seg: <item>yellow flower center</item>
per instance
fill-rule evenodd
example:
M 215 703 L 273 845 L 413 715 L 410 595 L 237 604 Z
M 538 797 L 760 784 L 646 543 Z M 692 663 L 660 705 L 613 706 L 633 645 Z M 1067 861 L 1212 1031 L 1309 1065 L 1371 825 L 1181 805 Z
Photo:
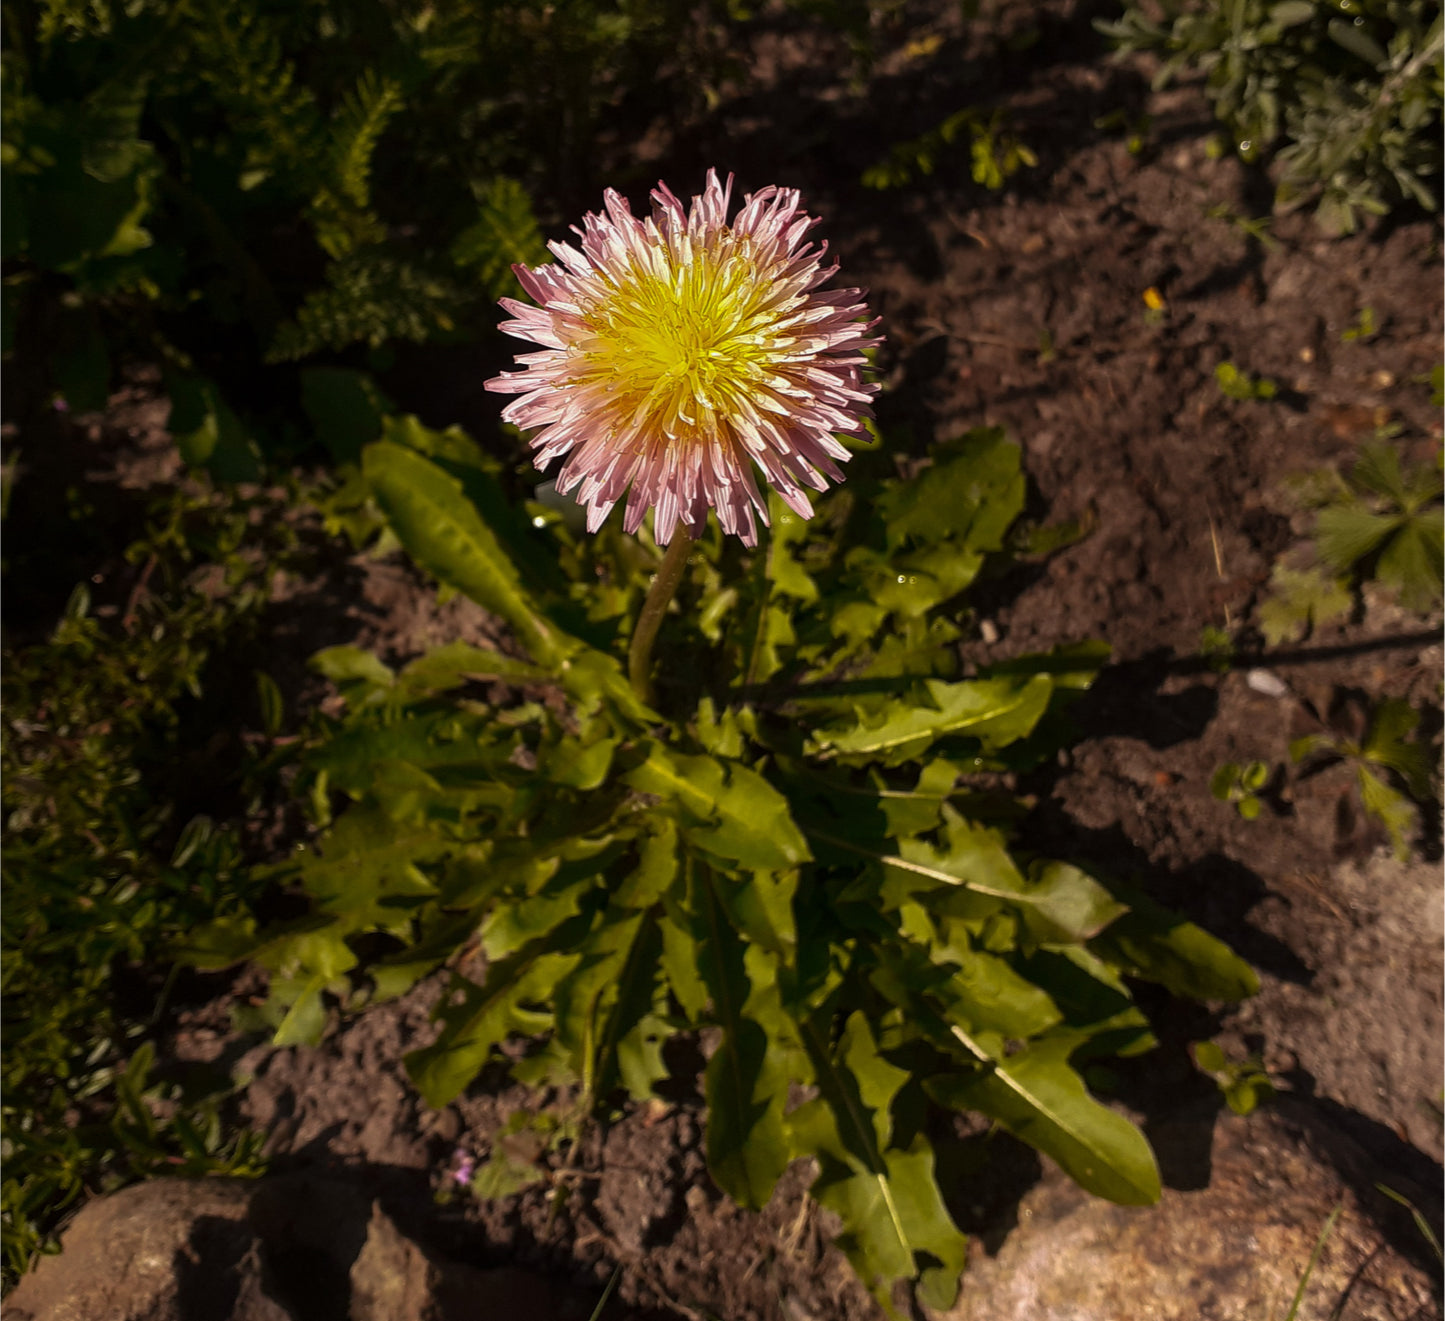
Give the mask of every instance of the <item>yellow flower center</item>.
M 677 265 L 662 258 L 655 269 L 627 268 L 605 297 L 584 311 L 592 334 L 583 344 L 584 365 L 581 376 L 614 394 L 645 429 L 678 441 L 715 436 L 719 423 L 736 411 L 739 395 L 755 395 L 769 374 L 767 368 L 791 343 L 776 324 L 778 312 L 765 306 L 774 287 L 747 253 L 750 240 L 721 235 L 709 249 L 692 248 L 691 259 Z

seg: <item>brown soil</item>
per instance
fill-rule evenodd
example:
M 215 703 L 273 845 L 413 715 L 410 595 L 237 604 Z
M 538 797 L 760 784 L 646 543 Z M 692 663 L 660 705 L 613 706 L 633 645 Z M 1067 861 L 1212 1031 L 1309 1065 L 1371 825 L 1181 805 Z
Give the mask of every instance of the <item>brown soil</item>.
M 1162 1048 L 1116 1074 L 1115 1095 L 1154 1128 L 1215 1092 L 1188 1064 L 1186 1043 L 1208 1037 L 1261 1056 L 1278 1083 L 1364 1151 L 1379 1175 L 1438 1190 L 1441 1178 L 1441 896 L 1438 831 L 1427 828 L 1411 864 L 1397 863 L 1351 805 L 1346 769 L 1301 779 L 1289 766 L 1288 738 L 1345 692 L 1408 697 L 1439 725 L 1440 619 L 1411 617 L 1369 592 L 1357 616 L 1294 647 L 1266 650 L 1251 626 L 1271 565 L 1303 531 L 1279 492 L 1286 475 L 1347 463 L 1381 418 L 1397 422 L 1422 457 L 1441 432 L 1419 378 L 1441 359 L 1440 224 L 1410 213 L 1348 240 L 1326 240 L 1305 215 L 1277 219 L 1265 244 L 1218 215 L 1253 217 L 1269 211 L 1268 182 L 1239 164 L 1204 152 L 1214 122 L 1198 88 L 1150 93 L 1147 67 L 1110 62 L 1089 23 L 1101 6 L 1052 0 L 969 27 L 946 4 L 920 6 L 878 35 L 882 54 L 866 79 L 849 86 L 847 44 L 796 25 L 759 22 L 749 58 L 757 81 L 696 123 L 613 144 L 615 180 L 638 202 L 655 177 L 689 192 L 709 165 L 736 170 L 741 191 L 775 181 L 801 187 L 850 280 L 867 285 L 886 332 L 880 426 L 900 450 L 916 454 L 975 425 L 1003 425 L 1022 446 L 1040 520 L 1085 519 L 1093 532 L 1074 547 L 989 582 L 975 597 L 974 663 L 1090 636 L 1109 641 L 1115 659 L 1076 713 L 1085 735 L 1071 754 L 1024 786 L 1042 805 L 1035 847 L 1131 879 L 1233 944 L 1261 970 L 1261 996 L 1224 1014 L 1151 1000 Z M 278 1166 L 357 1171 L 402 1226 L 439 1250 L 482 1265 L 515 1261 L 599 1290 L 621 1262 L 617 1302 L 639 1314 L 858 1321 L 878 1315 L 803 1197 L 807 1172 L 795 1169 L 761 1216 L 736 1211 L 708 1182 L 701 1150 L 702 1114 L 685 1057 L 673 1101 L 589 1127 L 553 1181 L 568 1192 L 557 1211 L 544 1184 L 489 1204 L 436 1201 L 458 1151 L 483 1157 L 513 1111 L 566 1110 L 568 1097 L 533 1092 L 487 1074 L 452 1108 L 433 1114 L 408 1087 L 399 1060 L 428 1036 L 429 983 L 401 1002 L 336 1025 L 319 1050 L 273 1050 L 230 1035 L 222 1002 L 187 1015 L 172 1046 L 180 1058 L 238 1060 L 252 1076 L 244 1116 L 269 1133 Z M 486 620 L 438 616 L 419 581 L 402 568 L 351 561 L 326 580 L 288 588 L 280 640 L 298 677 L 308 648 L 354 640 L 401 657 Z M 966 144 L 946 153 L 934 174 L 890 193 L 863 190 L 859 175 L 894 143 L 971 104 L 1003 107 L 1039 162 L 993 194 L 970 181 Z M 960 1223 L 996 1253 L 1041 1167 L 1026 1150 L 996 1140 L 991 1165 L 948 1189 Z M 496 406 L 479 389 L 492 364 L 467 363 L 418 409 L 428 421 L 490 429 Z M 1217 765 L 1258 759 L 1278 769 L 1265 817 L 1248 823 L 1208 792 Z M 1213 369 L 1225 359 L 1282 385 L 1276 401 L 1244 404 L 1222 396 Z M 1234 628 L 1242 652 L 1222 675 L 1198 658 L 1202 629 Z M 1114 110 L 1152 119 L 1141 154 L 1094 124 Z M 1363 343 L 1340 338 L 1369 305 L 1379 332 Z M 1166 1183 L 1197 1187 L 1199 1171 L 1166 1161 Z M 1206 1152 L 1219 1107 L 1206 1104 L 1194 1147 Z M 1153 287 L 1166 306 L 1151 316 L 1143 295 Z

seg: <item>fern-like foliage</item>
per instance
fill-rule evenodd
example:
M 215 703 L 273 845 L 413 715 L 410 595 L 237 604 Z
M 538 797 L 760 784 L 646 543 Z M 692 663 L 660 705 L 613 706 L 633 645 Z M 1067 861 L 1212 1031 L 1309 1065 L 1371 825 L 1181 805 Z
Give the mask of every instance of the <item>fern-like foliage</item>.
M 514 287 L 513 264 L 537 265 L 546 260 L 547 252 L 528 194 L 519 182 L 506 177 L 499 177 L 478 191 L 479 212 L 477 220 L 459 235 L 451 249 L 452 260 L 459 266 L 470 270 L 490 299 L 499 297 Z
M 248 138 L 248 184 L 253 186 L 273 171 L 307 171 L 324 152 L 325 133 L 312 89 L 298 81 L 295 64 L 285 55 L 280 35 L 271 21 L 254 5 L 223 3 L 219 0 L 205 0 L 195 7 L 190 36 L 199 74 Z
M 389 120 L 403 107 L 401 85 L 368 69 L 363 73 L 355 90 L 344 98 L 331 126 L 328 177 L 311 202 L 310 213 L 320 245 L 331 257 L 339 259 L 367 244 L 382 242 L 386 229 L 371 207 L 371 175 L 374 152 Z
M 115 23 L 117 6 L 109 0 L 42 0 L 37 17 L 37 29 L 40 39 L 46 43 L 58 39 L 73 40 L 85 36 L 104 35 L 111 32 Z M 130 9 L 144 6 L 125 6 Z
M 16 281 L 7 281 L 7 314 L 26 321 L 31 300 L 78 299 L 64 345 L 36 344 L 20 375 L 67 399 L 103 399 L 120 356 L 179 362 L 201 355 L 224 364 L 210 376 L 222 402 L 252 385 L 257 359 L 285 361 L 388 339 L 489 333 L 496 320 L 489 301 L 515 288 L 510 267 L 546 259 L 529 189 L 584 186 L 599 118 L 630 87 L 653 87 L 665 56 L 696 73 L 695 19 L 670 0 L 571 0 L 545 8 L 523 0 L 437 0 L 423 7 L 378 0 L 58 0 L 5 0 L 7 50 L 0 72 L 6 203 L 0 255 L 18 264 Z
M 361 341 L 377 348 L 391 338 L 420 342 L 453 330 L 462 295 L 452 283 L 386 250 L 370 247 L 346 255 L 328 266 L 326 286 L 308 295 L 292 320 L 281 327 L 267 356 L 270 362 L 296 360 L 327 349 L 338 350 Z

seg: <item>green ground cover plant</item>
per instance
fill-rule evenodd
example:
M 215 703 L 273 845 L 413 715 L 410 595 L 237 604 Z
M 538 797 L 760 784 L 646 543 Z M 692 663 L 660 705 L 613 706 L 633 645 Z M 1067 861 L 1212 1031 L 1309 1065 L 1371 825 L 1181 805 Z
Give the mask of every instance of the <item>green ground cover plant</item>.
M 303 761 L 322 835 L 273 877 L 310 897 L 307 917 L 266 927 L 239 913 L 199 932 L 191 956 L 214 967 L 251 957 L 273 973 L 265 1015 L 281 1044 L 317 1040 L 335 1006 L 351 1010 L 398 995 L 438 968 L 450 968 L 437 1040 L 406 1060 L 422 1096 L 439 1106 L 463 1092 L 508 1041 L 530 1042 L 512 1076 L 577 1088 L 583 1113 L 649 1097 L 667 1072 L 662 1047 L 677 1032 L 706 1030 L 714 1042 L 704 1078 L 709 1172 L 742 1205 L 760 1207 L 794 1158 L 819 1162 L 813 1196 L 842 1216 L 844 1250 L 885 1307 L 902 1280 L 937 1308 L 953 1299 L 964 1248 L 935 1181 L 929 1114 L 977 1110 L 1049 1154 L 1093 1193 L 1132 1204 L 1158 1197 L 1158 1169 L 1140 1131 L 1089 1094 L 1079 1070 L 1087 1061 L 1146 1050 L 1153 1038 L 1124 978 L 1145 978 L 1197 999 L 1236 1000 L 1256 990 L 1255 974 L 1216 939 L 1115 881 L 1031 852 L 1007 777 L 1053 755 L 1067 735 L 1067 710 L 1107 655 L 1089 641 L 962 674 L 956 645 L 968 618 L 959 596 L 1008 542 L 1025 500 L 1017 447 L 996 430 L 973 431 L 942 447 L 913 479 L 897 478 L 885 446 L 861 446 L 846 483 L 805 523 L 774 498 L 772 536 L 753 553 L 712 531 L 692 547 L 679 600 L 660 637 L 651 707 L 628 684 L 620 657 L 659 557 L 645 536 L 577 535 L 551 506 L 506 499 L 503 473 L 466 434 L 390 418 L 354 476 L 387 529 L 442 588 L 468 594 L 511 625 L 516 653 L 452 643 L 395 670 L 357 648 L 331 648 L 314 659 L 345 697 L 347 709 L 313 740 Z
M 152 1038 L 177 968 L 177 942 L 219 914 L 248 910 L 260 891 L 233 825 L 183 808 L 198 779 L 215 772 L 202 747 L 225 735 L 197 711 L 214 673 L 213 657 L 242 643 L 255 627 L 271 570 L 291 552 L 289 528 L 273 519 L 253 523 L 247 501 L 181 490 L 155 502 L 146 535 L 126 550 L 137 581 L 125 605 L 101 617 L 81 584 L 49 640 L 5 654 L 0 759 L 5 846 L 0 862 L 5 897 L 0 932 L 5 1041 L 0 1137 L 5 1160 L 0 1202 L 5 1278 L 11 1282 L 49 1242 L 59 1216 L 81 1196 L 158 1172 L 245 1174 L 259 1170 L 257 1138 L 223 1125 L 218 1102 L 231 1085 L 224 1078 L 151 1078 Z M 244 754 L 222 787 L 241 793 L 238 815 L 251 810 L 284 751 Z M 167 1102 L 166 1121 L 154 1118 L 153 1102 Z
M 1275 381 L 1267 377 L 1256 378 L 1227 360 L 1216 367 L 1215 376 L 1220 390 L 1226 397 L 1240 401 L 1268 401 L 1275 397 L 1278 387 Z
M 188 425 L 176 425 L 188 458 L 227 480 L 254 479 L 267 456 L 283 459 L 312 443 L 294 409 L 295 373 L 276 368 L 321 354 L 388 352 L 397 342 L 457 342 L 492 332 L 491 300 L 511 285 L 510 264 L 545 256 L 530 197 L 559 195 L 588 183 L 589 153 L 601 113 L 627 96 L 684 97 L 707 79 L 706 25 L 675 4 L 580 0 L 549 7 L 450 0 L 440 5 L 210 3 L 85 4 L 10 0 L 3 8 L 5 344 L 36 358 L 26 376 L 79 412 L 103 407 L 119 363 L 129 358 L 160 364 Z M 665 58 L 684 75 L 664 87 L 656 73 Z
M 1273 1097 L 1276 1089 L 1257 1056 L 1240 1059 L 1231 1058 L 1214 1042 L 1203 1041 L 1192 1044 L 1191 1054 L 1198 1068 L 1213 1078 L 1230 1110 L 1242 1116 L 1252 1113 L 1259 1104 Z
M 1265 790 L 1270 778 L 1270 769 L 1264 762 L 1254 761 L 1243 765 L 1233 762 L 1222 763 L 1216 770 L 1210 781 L 1210 793 L 1216 800 L 1232 804 L 1242 819 L 1253 821 L 1258 818 L 1264 806 L 1260 793 Z
M 1198 73 L 1235 150 L 1247 161 L 1273 160 L 1277 166 L 1276 206 L 1285 209 L 1311 203 L 1323 227 L 1338 232 L 1353 232 L 1363 215 L 1381 215 L 1405 201 L 1435 210 L 1439 202 L 1442 59 L 1445 37 L 1439 6 L 1427 0 L 1165 0 L 1158 6 L 1128 3 L 1119 19 L 1097 23 L 1122 51 L 1149 51 L 1164 57 L 1154 84 L 1159 87 L 1183 74 Z
M 869 167 L 863 174 L 862 181 L 866 187 L 882 190 L 901 187 L 917 177 L 931 175 L 939 162 L 954 146 L 955 141 L 969 140 L 970 174 L 975 182 L 993 191 L 1002 188 L 1006 180 L 1022 168 L 1037 165 L 1037 159 L 1033 152 L 1007 128 L 1000 113 L 986 114 L 976 108 L 965 108 L 952 114 L 935 127 L 917 137 L 892 145 L 886 158 Z
M 1325 715 L 1324 728 L 1296 737 L 1289 746 L 1292 761 L 1311 770 L 1339 761 L 1354 767 L 1360 802 L 1365 811 L 1384 827 L 1397 856 L 1403 860 L 1411 854 L 1411 839 L 1420 825 L 1420 808 L 1438 801 L 1437 776 L 1438 759 L 1428 741 L 1416 736 L 1421 714 L 1402 699 L 1388 699 L 1369 706 L 1347 696 Z
M 1260 604 L 1260 629 L 1271 644 L 1297 640 L 1315 628 L 1349 613 L 1363 584 L 1376 580 L 1406 609 L 1424 614 L 1438 607 L 1445 591 L 1441 562 L 1445 555 L 1445 482 L 1442 476 L 1442 451 L 1437 445 L 1433 462 L 1402 463 L 1394 432 L 1385 430 L 1361 448 L 1359 457 L 1346 475 L 1325 469 L 1307 475 L 1293 484 L 1293 497 L 1302 508 L 1315 511 L 1309 542 L 1300 554 L 1281 559 L 1272 567 L 1271 594 Z

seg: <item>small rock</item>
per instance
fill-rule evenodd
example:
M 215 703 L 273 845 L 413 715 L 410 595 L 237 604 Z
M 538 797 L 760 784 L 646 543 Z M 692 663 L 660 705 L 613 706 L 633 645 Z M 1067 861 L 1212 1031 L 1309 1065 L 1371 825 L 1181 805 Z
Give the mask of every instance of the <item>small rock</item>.
M 259 1273 L 255 1235 L 246 1221 L 251 1189 L 244 1181 L 156 1180 L 84 1204 L 63 1235 L 61 1254 L 44 1258 L 19 1283 L 6 1301 L 6 1321 L 186 1321 L 195 1316 L 214 1317 L 221 1321 L 292 1321 L 291 1314 L 256 1288 L 245 1290 L 245 1311 L 240 1310 L 243 1273 Z
M 1253 1321 L 1286 1313 L 1330 1212 L 1343 1207 L 1311 1275 L 1299 1321 L 1422 1321 L 1440 1316 L 1429 1273 L 1401 1248 L 1414 1230 L 1371 1187 L 1381 1173 L 1347 1136 L 1331 1128 L 1303 1105 L 1283 1099 L 1244 1120 L 1222 1115 L 1215 1120 L 1211 1143 L 1201 1145 L 1209 1118 L 1152 1132 L 1163 1167 L 1189 1190 L 1168 1186 L 1155 1207 L 1120 1207 L 1090 1196 L 1055 1168 L 1022 1200 L 1017 1223 L 993 1258 L 974 1248 L 956 1306 L 938 1321 L 1200 1321 Z M 1416 1206 L 1432 1206 L 1422 1191 L 1412 1189 Z
M 297 1174 L 252 1181 L 164 1179 L 136 1185 L 84 1205 L 64 1234 L 60 1254 L 42 1259 L 6 1299 L 5 1321 L 306 1321 L 321 1316 L 358 1321 L 490 1321 L 526 1317 L 544 1321 L 581 1321 L 590 1309 L 585 1296 L 553 1288 L 545 1279 L 514 1268 L 482 1269 L 436 1257 L 402 1234 L 380 1206 L 349 1182 Z
M 1271 671 L 1263 669 L 1252 669 L 1246 673 L 1246 682 L 1249 688 L 1263 695 L 1275 698 L 1282 698 L 1288 695 L 1290 691 L 1287 685 Z

